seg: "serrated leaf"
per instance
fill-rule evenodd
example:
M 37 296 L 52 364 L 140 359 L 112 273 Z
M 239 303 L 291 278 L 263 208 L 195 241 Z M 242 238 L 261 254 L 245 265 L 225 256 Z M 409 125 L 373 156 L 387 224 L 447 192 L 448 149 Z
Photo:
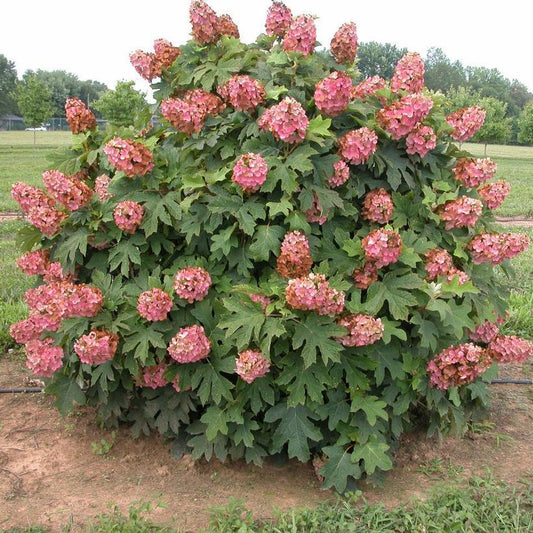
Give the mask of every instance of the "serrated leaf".
M 272 251 L 278 251 L 282 239 L 285 234 L 285 230 L 283 227 L 275 225 L 259 225 L 256 229 L 252 243 L 250 246 L 250 251 L 254 260 L 259 261 L 268 261 Z
M 145 364 L 151 352 L 153 352 L 153 348 L 166 348 L 167 346 L 166 341 L 165 343 L 163 332 L 159 331 L 160 326 L 159 326 L 154 323 L 144 327 L 138 325 L 136 331 L 132 334 L 125 337 L 124 342 L 123 351 L 124 353 L 133 352 L 134 357 L 139 360 L 141 364 Z
M 272 436 L 272 443 L 275 451 L 279 452 L 287 443 L 289 459 L 295 457 L 303 462 L 307 462 L 310 458 L 310 453 L 308 441 L 318 442 L 322 439 L 322 435 L 319 429 L 314 425 L 312 421 L 317 419 L 317 415 L 312 412 L 309 408 L 301 405 L 294 407 L 289 407 L 282 402 L 269 409 L 265 414 L 265 422 L 269 423 L 273 423 L 279 420 L 279 423 Z
M 132 243 L 130 239 L 120 241 L 114 248 L 112 248 L 109 253 L 109 267 L 111 272 L 119 268 L 121 273 L 124 277 L 128 277 L 129 274 L 130 264 L 134 264 L 141 265 L 141 256 L 139 248 Z
M 290 169 L 292 169 L 304 175 L 315 170 L 311 159 L 312 156 L 319 153 L 308 144 L 303 144 L 294 150 L 287 158 L 285 164 Z
M 353 450 L 351 458 L 355 462 L 363 459 L 366 473 L 371 474 L 378 468 L 381 470 L 386 471 L 391 469 L 393 465 L 392 460 L 388 452 L 390 448 L 386 443 L 378 442 L 375 437 L 372 437 L 365 445 L 356 445 Z
M 357 462 L 353 462 L 351 452 L 340 446 L 326 446 L 321 450 L 327 455 L 328 459 L 326 463 L 318 472 L 324 476 L 324 488 L 329 488 L 333 487 L 340 493 L 344 492 L 346 488 L 348 479 L 350 476 L 358 480 L 361 476 L 361 470 Z
M 219 433 L 226 435 L 228 434 L 227 416 L 226 412 L 221 409 L 218 406 L 214 405 L 207 408 L 205 412 L 200 419 L 202 423 L 206 424 L 205 434 L 208 440 L 211 441 L 215 439 Z
M 261 329 L 265 320 L 265 316 L 262 311 L 252 304 L 252 302 L 241 302 L 235 299 L 227 299 L 222 302 L 224 306 L 231 314 L 218 323 L 218 328 L 225 330 L 225 339 L 231 339 L 233 343 L 239 350 L 248 347 L 252 340 L 259 343 Z
M 85 395 L 78 383 L 71 377 L 66 376 L 62 374 L 56 374 L 53 380 L 46 388 L 46 392 L 53 394 L 56 398 L 55 404 L 62 416 L 64 416 L 73 411 L 75 405 L 84 405 L 86 401 Z
M 85 257 L 87 251 L 88 239 L 88 233 L 86 228 L 82 227 L 75 232 L 63 238 L 62 242 L 58 245 L 54 253 L 54 257 L 58 259 L 63 265 L 74 265 L 78 254 Z
M 199 365 L 195 368 L 193 376 L 191 380 L 191 387 L 197 394 L 203 406 L 211 400 L 218 405 L 223 398 L 227 400 L 232 400 L 232 394 L 233 384 L 216 370 L 209 361 Z
M 327 392 L 327 401 L 322 405 L 317 408 L 317 412 L 323 419 L 327 417 L 328 423 L 328 429 L 333 432 L 339 423 L 340 422 L 348 422 L 350 414 L 350 409 L 347 396 L 344 390 L 333 390 Z
M 389 417 L 385 409 L 388 404 L 375 396 L 363 394 L 352 395 L 352 400 L 350 410 L 355 413 L 360 410 L 365 412 L 368 423 L 373 427 L 376 423 L 378 418 L 388 421 Z

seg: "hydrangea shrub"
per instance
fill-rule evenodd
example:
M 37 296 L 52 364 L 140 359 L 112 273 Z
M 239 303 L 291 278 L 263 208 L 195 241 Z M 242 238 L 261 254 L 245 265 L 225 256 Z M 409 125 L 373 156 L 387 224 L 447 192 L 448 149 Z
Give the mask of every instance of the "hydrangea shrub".
M 473 407 L 486 401 L 486 387 L 479 377 L 496 362 L 522 361 L 532 353 L 531 341 L 498 334 L 506 309 L 506 294 L 495 278 L 494 266 L 510 271 L 509 260 L 528 246 L 526 235 L 498 233 L 491 210 L 502 202 L 510 187 L 502 180 L 491 182 L 497 167 L 491 159 L 476 159 L 452 142 L 467 140 L 483 124 L 484 110 L 473 107 L 444 116 L 442 96 L 423 88 L 424 65 L 418 53 L 406 54 L 390 82 L 378 77 L 360 80 L 356 69 L 357 35 L 355 23 L 342 24 L 327 51 L 317 51 L 315 20 L 311 15 L 294 15 L 283 3 L 274 1 L 266 17 L 265 33 L 250 45 L 240 42 L 237 27 L 228 15 L 219 16 L 201 0 L 193 0 L 190 8 L 193 39 L 179 48 L 160 38 L 151 52 L 135 51 L 130 58 L 139 75 L 153 83 L 156 101 L 152 116 L 137 128 L 98 130 L 90 112 L 77 99 L 66 102 L 67 117 L 77 141 L 43 177 L 44 190 L 17 183 L 11 192 L 31 223 L 20 235 L 28 250 L 17 262 L 26 274 L 39 276 L 38 284 L 25 295 L 30 317 L 10 328 L 14 338 L 25 345 L 30 369 L 49 378 L 47 387 L 64 413 L 75 403 L 97 405 L 101 419 L 109 423 L 129 422 L 135 435 L 157 432 L 186 439 L 195 458 L 242 459 L 259 465 L 267 456 L 283 452 L 303 462 L 314 458 L 326 485 L 343 491 L 349 476 L 375 475 L 392 468 L 392 454 L 403 432 L 425 416 L 431 433 L 462 424 Z

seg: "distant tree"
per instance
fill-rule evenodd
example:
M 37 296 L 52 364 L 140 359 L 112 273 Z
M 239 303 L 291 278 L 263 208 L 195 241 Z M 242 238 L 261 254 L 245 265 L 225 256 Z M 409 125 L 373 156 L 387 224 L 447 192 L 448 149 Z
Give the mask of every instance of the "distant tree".
M 14 62 L 7 59 L 4 55 L 0 54 L 0 116 L 8 114 L 16 114 L 18 110 L 14 97 L 14 93 L 17 85 L 17 74 Z
M 103 118 L 107 120 L 112 124 L 116 126 L 126 126 L 133 125 L 138 114 L 147 104 L 143 93 L 134 89 L 134 81 L 123 81 L 117 83 L 115 90 L 109 90 L 102 95 L 93 105 L 101 113 Z
M 531 101 L 527 104 L 526 104 L 522 112 L 518 121 L 519 130 L 518 135 L 518 141 L 525 144 L 533 144 L 533 101 Z
M 511 82 L 501 74 L 498 69 L 494 68 L 490 69 L 485 67 L 467 67 L 466 71 L 467 77 L 467 83 L 474 91 L 478 91 L 484 97 L 491 97 L 507 103 L 509 102 L 509 95 Z
M 527 103 L 533 100 L 533 95 L 524 84 L 515 79 L 511 83 L 509 94 L 510 101 L 509 106 L 509 114 L 512 116 L 519 116 L 525 107 Z
M 389 43 L 380 43 L 372 41 L 367 43 L 360 43 L 357 56 L 359 61 L 357 65 L 363 77 L 369 77 L 374 75 L 378 75 L 388 80 L 392 77 L 397 63 L 402 56 L 408 52 L 406 48 L 400 49 L 393 44 Z
M 498 143 L 505 144 L 511 140 L 511 118 L 506 116 L 507 104 L 495 98 L 490 97 L 480 98 L 477 104 L 486 111 L 486 116 L 484 124 L 478 131 L 473 138 L 474 141 L 480 142 L 485 145 L 485 156 L 487 149 L 487 144 L 494 144 Z
M 19 109 L 27 126 L 35 128 L 41 125 L 50 119 L 53 114 L 53 104 L 51 94 L 47 87 L 42 81 L 30 76 L 26 78 L 23 82 L 18 84 L 15 97 Z M 34 132 L 34 145 L 35 143 L 35 130 Z
M 448 114 L 456 110 L 474 105 L 477 105 L 481 98 L 479 91 L 474 91 L 471 87 L 462 86 L 449 89 L 446 93 L 447 101 L 444 107 L 445 112 Z
M 445 93 L 451 89 L 466 85 L 466 74 L 465 69 L 459 61 L 451 62 L 441 48 L 430 48 L 427 53 L 425 60 L 425 83 L 428 88 L 435 91 L 439 90 Z

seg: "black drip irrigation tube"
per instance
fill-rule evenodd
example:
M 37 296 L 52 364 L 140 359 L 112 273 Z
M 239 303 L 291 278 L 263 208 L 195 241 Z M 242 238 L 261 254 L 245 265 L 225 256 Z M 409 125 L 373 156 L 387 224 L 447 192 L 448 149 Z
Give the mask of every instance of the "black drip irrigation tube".
M 483 384 L 484 383 L 491 385 L 505 384 L 526 385 L 533 385 L 533 380 L 525 379 L 492 379 L 494 380 L 487 381 L 483 380 Z M 22 387 L 20 388 L 0 388 L 0 394 L 5 393 L 41 393 L 45 391 L 45 387 Z

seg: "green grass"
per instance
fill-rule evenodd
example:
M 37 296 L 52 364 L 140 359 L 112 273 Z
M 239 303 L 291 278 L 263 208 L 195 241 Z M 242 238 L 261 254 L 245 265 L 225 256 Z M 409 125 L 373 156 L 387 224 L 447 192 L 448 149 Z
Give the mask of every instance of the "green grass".
M 267 521 L 254 520 L 252 513 L 239 501 L 230 499 L 228 506 L 216 508 L 211 511 L 210 524 L 206 532 L 229 533 L 354 533 L 363 531 L 371 533 L 446 533 L 450 532 L 473 533 L 528 533 L 533 530 L 533 486 L 526 482 L 521 490 L 487 478 L 472 478 L 468 486 L 438 487 L 426 501 L 416 500 L 389 510 L 381 504 L 369 504 L 364 501 L 359 501 L 360 493 L 349 495 L 333 504 L 326 503 L 314 509 L 294 510 L 277 514 L 276 519 Z M 110 514 L 100 516 L 96 522 L 88 524 L 82 531 L 93 533 L 167 533 L 184 531 L 176 524 L 176 529 L 154 524 L 144 515 L 151 510 L 149 503 L 130 507 L 129 515 L 125 516 L 116 509 Z M 35 526 L 31 528 L 7 530 L 6 533 L 47 533 L 48 529 Z M 67 532 L 73 531 L 67 524 L 62 531 Z
M 50 167 L 50 162 L 46 159 L 47 155 L 60 146 L 69 145 L 72 141 L 72 134 L 68 132 L 36 132 L 36 144 L 33 146 L 33 132 L 22 131 L 18 132 L 10 132 L 0 131 L 0 212 L 13 211 L 19 210 L 19 206 L 12 199 L 10 194 L 12 183 L 20 181 L 36 186 L 42 186 L 41 176 L 42 172 Z
M 21 253 L 16 242 L 17 232 L 23 223 L 18 221 L 0 223 L 0 270 L 2 274 L 0 278 L 0 354 L 15 343 L 9 335 L 9 326 L 13 323 L 22 320 L 27 317 L 27 308 L 22 299 L 26 290 L 32 286 L 33 279 L 23 274 L 15 264 L 15 260 Z
M 506 179 L 511 185 L 511 192 L 501 206 L 495 211 L 498 216 L 513 216 L 522 215 L 533 218 L 533 147 L 501 145 L 487 145 L 487 157 L 491 157 L 498 164 L 497 179 Z M 476 157 L 484 157 L 484 145 L 473 143 L 464 143 L 463 148 L 469 151 Z

